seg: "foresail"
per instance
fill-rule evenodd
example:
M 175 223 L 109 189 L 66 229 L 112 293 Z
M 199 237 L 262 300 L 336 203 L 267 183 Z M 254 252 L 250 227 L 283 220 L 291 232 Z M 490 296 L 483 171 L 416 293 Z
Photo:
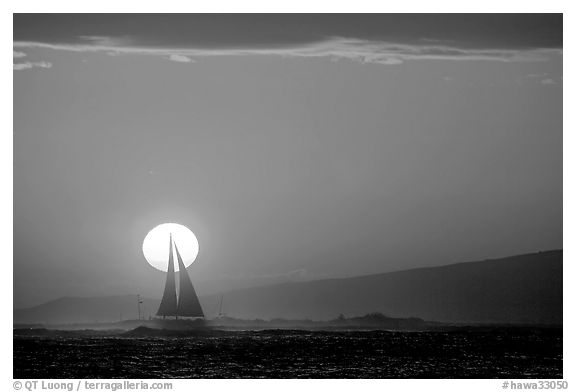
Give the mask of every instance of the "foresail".
M 204 317 L 204 315 L 199 301 L 188 274 L 177 247 L 176 242 L 174 244 L 178 261 L 180 280 L 180 286 L 177 310 L 178 316 L 187 317 Z
M 161 303 L 156 316 L 177 316 L 177 300 L 176 293 L 175 276 L 173 255 L 172 244 L 172 237 L 170 234 L 170 244 L 169 253 L 168 268 L 165 288 Z

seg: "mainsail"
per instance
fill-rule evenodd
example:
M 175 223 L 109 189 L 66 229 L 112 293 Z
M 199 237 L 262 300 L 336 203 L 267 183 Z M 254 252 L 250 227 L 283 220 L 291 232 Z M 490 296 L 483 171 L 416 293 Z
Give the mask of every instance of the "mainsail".
M 163 297 L 157 313 L 158 316 L 193 317 L 204 317 L 202 309 L 197 296 L 190 279 L 175 242 L 174 243 L 170 234 L 169 264 L 167 274 L 166 284 Z M 177 299 L 176 295 L 174 262 L 172 246 L 173 242 L 177 256 L 180 276 L 179 295 Z
M 179 268 L 180 282 L 178 303 L 177 310 L 177 315 L 185 317 L 204 317 L 202 309 L 195 291 L 190 279 L 175 242 L 174 242 Z
M 174 265 L 172 245 L 172 236 L 170 235 L 169 257 L 168 264 L 168 269 L 167 274 L 166 283 L 163 296 L 160 306 L 157 312 L 158 316 L 177 316 L 177 302 L 175 280 Z

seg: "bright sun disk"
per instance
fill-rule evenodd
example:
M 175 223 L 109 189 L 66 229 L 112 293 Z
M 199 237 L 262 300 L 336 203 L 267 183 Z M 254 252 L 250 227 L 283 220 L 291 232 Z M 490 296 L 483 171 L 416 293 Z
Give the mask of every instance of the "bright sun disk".
M 193 232 L 185 226 L 175 223 L 164 223 L 153 228 L 146 236 L 143 242 L 142 248 L 145 258 L 151 266 L 162 271 L 167 271 L 169 254 L 170 234 L 172 234 L 172 238 L 178 248 L 180 254 L 186 267 L 193 263 L 197 256 L 199 251 L 199 244 L 197 239 Z M 179 270 L 178 264 L 176 260 L 176 254 L 174 251 L 175 271 Z

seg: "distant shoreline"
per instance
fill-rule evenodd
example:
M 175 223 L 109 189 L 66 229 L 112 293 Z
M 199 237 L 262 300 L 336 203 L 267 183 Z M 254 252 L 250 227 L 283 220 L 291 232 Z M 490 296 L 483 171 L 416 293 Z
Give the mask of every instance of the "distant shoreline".
M 194 319 L 166 320 L 162 319 L 140 320 L 127 320 L 119 322 L 55 324 L 14 324 L 14 334 L 24 335 L 35 332 L 46 331 L 118 331 L 122 332 L 131 331 L 149 332 L 162 331 L 186 331 L 209 330 L 231 331 L 246 330 L 314 330 L 333 331 L 356 330 L 423 331 L 444 330 L 510 328 L 562 328 L 562 325 L 554 324 L 515 324 L 493 323 L 444 323 L 427 321 L 419 318 L 392 318 L 379 313 L 372 313 L 361 317 L 347 318 L 342 317 L 328 321 L 279 319 L 267 320 L 250 320 L 225 317 L 210 319 Z

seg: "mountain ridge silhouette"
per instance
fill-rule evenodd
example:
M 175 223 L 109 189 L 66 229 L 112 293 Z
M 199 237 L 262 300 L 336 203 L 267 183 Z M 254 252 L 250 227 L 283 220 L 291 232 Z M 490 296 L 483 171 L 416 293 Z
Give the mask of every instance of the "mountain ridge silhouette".
M 353 317 L 379 311 L 392 317 L 417 317 L 432 321 L 470 323 L 562 324 L 562 249 L 487 260 L 456 263 L 433 267 L 425 267 L 345 278 L 335 278 L 298 282 L 289 282 L 224 292 L 224 312 L 231 317 L 250 319 L 271 319 L 276 318 L 326 320 L 333 319 L 340 314 Z M 26 309 L 14 309 L 14 323 L 60 323 L 109 322 L 137 317 L 136 295 L 101 297 L 64 297 Z M 220 294 L 199 297 L 208 318 L 217 316 Z M 158 299 L 144 298 L 144 313 L 146 317 L 155 314 L 159 303 Z

